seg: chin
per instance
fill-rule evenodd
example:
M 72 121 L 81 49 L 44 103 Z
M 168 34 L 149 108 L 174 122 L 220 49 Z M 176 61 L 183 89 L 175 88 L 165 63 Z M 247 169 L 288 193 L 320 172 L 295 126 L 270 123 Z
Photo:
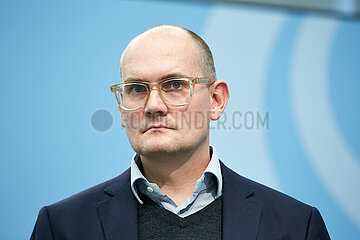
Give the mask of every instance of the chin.
M 176 151 L 177 148 L 175 144 L 170 141 L 155 141 L 151 143 L 150 143 L 145 146 L 144 145 L 144 150 L 150 153 L 150 152 L 154 153 L 158 152 L 159 153 L 168 153 Z
M 150 156 L 156 157 L 157 155 L 161 156 L 161 155 L 174 153 L 180 151 L 184 148 L 183 143 L 182 145 L 180 141 L 177 141 L 173 139 L 158 139 L 160 140 L 152 139 L 148 141 L 144 142 L 143 143 L 136 146 L 134 146 L 134 150 L 141 155 L 148 157 L 152 157 Z

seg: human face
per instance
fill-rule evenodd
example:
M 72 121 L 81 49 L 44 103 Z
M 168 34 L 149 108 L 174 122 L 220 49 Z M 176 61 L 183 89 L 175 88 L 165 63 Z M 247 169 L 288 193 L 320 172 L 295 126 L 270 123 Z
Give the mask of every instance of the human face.
M 143 156 L 148 157 L 162 156 L 165 154 L 185 153 L 183 152 L 195 151 L 208 143 L 209 133 L 209 118 L 208 114 L 210 110 L 211 100 L 208 86 L 204 85 L 196 85 L 194 89 L 194 93 L 189 105 L 181 107 L 174 107 L 166 105 L 160 97 L 156 90 L 151 91 L 148 101 L 145 107 L 137 111 L 126 111 L 119 108 L 122 114 L 122 123 L 125 128 L 129 141 L 134 151 Z M 181 76 L 204 77 L 200 63 L 199 55 L 194 43 L 186 33 L 180 32 L 158 32 L 145 34 L 135 39 L 130 45 L 124 57 L 124 62 L 122 74 L 123 81 L 133 80 L 135 79 L 152 83 L 168 77 Z

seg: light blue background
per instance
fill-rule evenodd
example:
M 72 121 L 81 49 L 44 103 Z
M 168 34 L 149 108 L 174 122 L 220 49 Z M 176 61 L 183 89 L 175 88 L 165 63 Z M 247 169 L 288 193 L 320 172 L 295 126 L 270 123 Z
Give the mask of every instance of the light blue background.
M 304 39 L 321 47 L 321 36 L 330 41 L 330 47 L 326 50 L 327 62 L 316 62 L 309 66 L 307 77 L 325 65 L 328 101 L 337 129 L 341 134 L 341 141 L 351 153 L 357 168 L 360 164 L 360 129 L 358 124 L 360 120 L 359 103 L 360 22 L 356 20 L 346 20 L 324 15 L 307 14 L 229 4 L 224 5 L 175 1 L 68 1 L 34 1 L 6 0 L 0 2 L 0 102 L 1 110 L 0 131 L 1 135 L 0 150 L 0 239 L 29 239 L 39 209 L 98 183 L 116 176 L 128 167 L 133 153 L 122 128 L 114 96 L 109 92 L 109 86 L 120 81 L 118 68 L 120 55 L 128 42 L 136 35 L 152 26 L 165 23 L 176 24 L 190 29 L 203 36 L 213 50 L 218 76 L 229 83 L 231 96 L 226 113 L 226 126 L 230 127 L 235 112 L 269 113 L 269 128 L 213 129 L 211 135 L 211 141 L 216 147 L 222 160 L 239 173 L 284 192 L 320 209 L 332 239 L 356 239 L 360 234 L 360 207 L 344 202 L 331 187 L 332 183 L 326 179 L 342 184 L 344 192 L 354 199 L 360 199 L 360 187 L 348 189 L 351 185 L 359 186 L 360 172 L 354 177 L 355 183 L 335 176 L 324 176 L 316 165 L 299 123 L 292 85 L 294 80 L 292 73 L 299 58 L 297 54 Z M 96 131 L 91 124 L 91 115 L 100 108 L 110 112 L 115 120 L 112 126 L 107 132 Z M 328 131 L 317 133 L 324 141 L 317 151 L 322 152 L 338 148 L 327 141 Z M 334 156 L 331 162 L 339 162 L 344 170 L 348 166 L 346 157 Z M 302 51 L 303 59 L 311 61 L 318 53 Z M 330 159 L 321 159 L 325 170 Z M 333 30 L 333 34 L 328 34 L 321 24 Z M 309 36 L 305 33 L 309 29 L 317 33 Z

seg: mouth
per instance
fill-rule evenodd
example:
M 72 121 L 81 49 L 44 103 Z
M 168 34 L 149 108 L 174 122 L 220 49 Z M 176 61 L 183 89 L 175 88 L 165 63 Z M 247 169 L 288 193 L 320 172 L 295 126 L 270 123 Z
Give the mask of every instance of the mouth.
M 155 124 L 153 125 L 152 125 L 147 128 L 146 129 L 144 132 L 144 133 L 150 131 L 158 131 L 169 130 L 169 129 L 173 130 L 173 128 L 160 124 Z

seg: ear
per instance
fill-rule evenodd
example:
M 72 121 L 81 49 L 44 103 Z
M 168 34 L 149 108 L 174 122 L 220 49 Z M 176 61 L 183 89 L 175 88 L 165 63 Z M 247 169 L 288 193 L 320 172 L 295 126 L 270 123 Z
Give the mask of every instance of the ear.
M 118 108 L 121 114 L 121 124 L 124 128 L 125 126 L 125 121 L 124 117 L 123 110 L 120 106 L 119 104 L 118 107 Z
M 223 112 L 224 111 L 230 96 L 229 90 L 228 86 L 225 81 L 221 80 L 217 80 L 212 84 L 211 93 L 211 106 L 210 119 L 213 120 L 218 120 L 221 116 Z

